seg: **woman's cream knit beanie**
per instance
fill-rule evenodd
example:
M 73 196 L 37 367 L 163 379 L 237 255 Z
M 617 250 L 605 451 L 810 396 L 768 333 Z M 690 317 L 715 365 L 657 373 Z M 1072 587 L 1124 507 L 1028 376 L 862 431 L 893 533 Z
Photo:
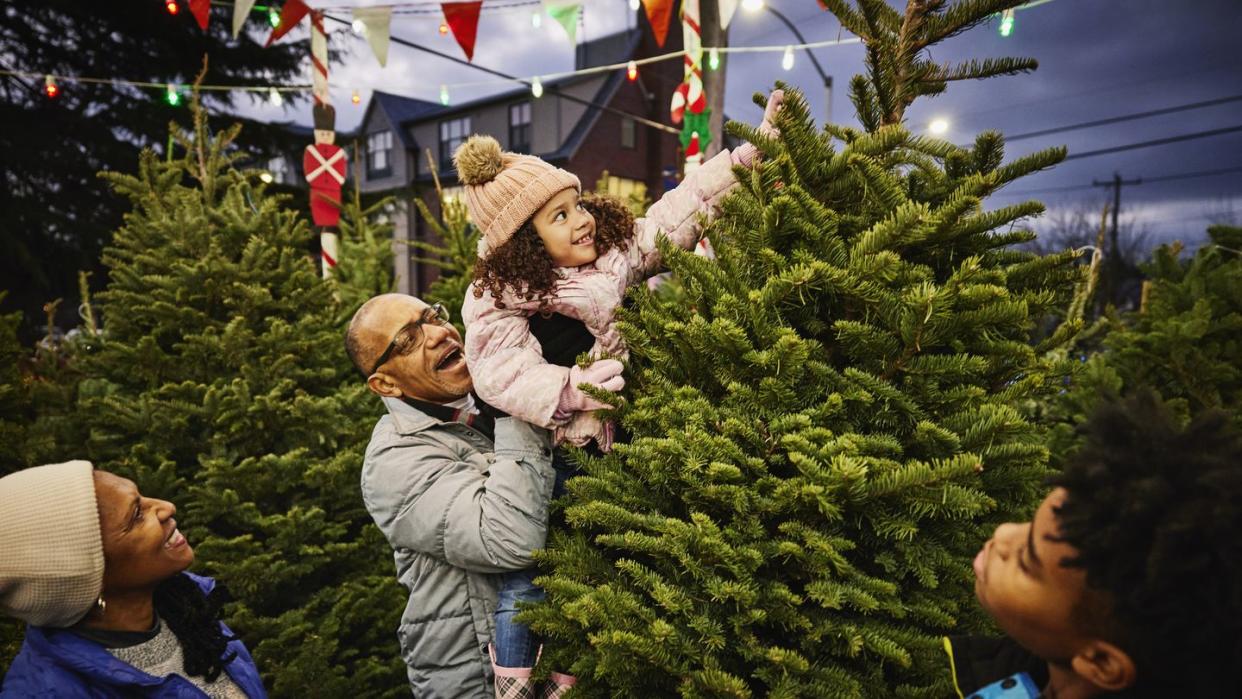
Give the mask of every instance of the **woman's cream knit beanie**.
M 73 625 L 90 611 L 101 593 L 104 562 L 100 525 L 91 463 L 80 460 L 25 469 L 0 478 L 0 613 L 15 617 L 35 626 L 64 627 Z
M 545 204 L 554 196 L 567 189 L 582 190 L 578 177 L 569 172 L 551 165 L 537 157 L 502 151 L 498 142 L 490 136 L 475 135 L 470 137 L 453 155 L 458 176 L 464 187 L 466 205 L 471 218 L 482 234 L 479 249 L 480 259 L 503 245 Z

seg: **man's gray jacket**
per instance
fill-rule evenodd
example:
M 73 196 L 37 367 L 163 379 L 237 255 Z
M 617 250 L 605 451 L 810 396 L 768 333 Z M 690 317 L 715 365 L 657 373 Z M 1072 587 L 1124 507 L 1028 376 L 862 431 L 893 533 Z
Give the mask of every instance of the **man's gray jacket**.
M 367 509 L 392 546 L 399 580 L 410 592 L 399 628 L 399 639 L 413 695 L 422 698 L 492 698 L 492 675 L 487 648 L 491 638 L 501 573 L 531 567 L 531 552 L 544 546 L 554 479 L 549 432 L 508 417 L 496 420 L 496 446 L 476 430 L 460 422 L 442 422 L 397 399 L 384 398 L 389 414 L 378 420 L 366 452 L 360 485 Z

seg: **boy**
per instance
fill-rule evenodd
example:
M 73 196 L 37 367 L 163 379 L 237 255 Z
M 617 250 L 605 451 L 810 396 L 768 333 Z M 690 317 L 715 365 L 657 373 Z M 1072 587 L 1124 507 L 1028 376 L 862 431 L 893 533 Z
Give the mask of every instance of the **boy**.
M 1242 569 L 1242 440 L 1224 412 L 1205 413 L 1181 429 L 1153 394 L 1141 394 L 1128 400 L 1105 403 L 1083 427 L 1084 443 L 1050 482 L 1054 487 L 1029 523 L 1001 525 L 974 560 L 977 599 L 1009 638 L 997 640 L 966 638 L 945 639 L 959 696 L 1023 696 L 1022 685 L 1032 688 L 1026 695 L 1060 699 L 1099 697 L 1242 697 Z M 1012 694 L 998 693 L 1003 684 Z

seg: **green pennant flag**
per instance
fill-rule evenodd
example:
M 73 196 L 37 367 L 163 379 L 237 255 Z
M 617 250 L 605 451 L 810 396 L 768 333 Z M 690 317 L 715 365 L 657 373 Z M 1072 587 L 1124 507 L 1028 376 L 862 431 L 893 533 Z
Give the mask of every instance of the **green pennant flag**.
M 561 4 L 553 4 L 544 0 L 544 6 L 547 14 L 563 26 L 571 43 L 576 45 L 576 32 L 582 7 L 581 3 Z

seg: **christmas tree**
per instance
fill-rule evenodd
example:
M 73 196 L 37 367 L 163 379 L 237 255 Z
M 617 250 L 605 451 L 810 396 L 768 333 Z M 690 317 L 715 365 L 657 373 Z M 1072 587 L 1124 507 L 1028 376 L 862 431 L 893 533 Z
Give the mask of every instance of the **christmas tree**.
M 1219 225 L 1208 228 L 1208 243 L 1187 260 L 1181 260 L 1181 244 L 1162 245 L 1142 269 L 1146 276 L 1141 309 L 1125 316 L 1109 315 L 1101 322 L 1102 350 L 1088 357 L 1074 376 L 1072 387 L 1051 400 L 1049 411 L 1056 424 L 1051 449 L 1059 457 L 1075 446 L 1075 427 L 1090 414 L 1103 396 L 1129 393 L 1142 386 L 1156 390 L 1176 413 L 1187 419 L 1207 409 L 1226 409 L 1242 421 L 1242 228 Z
M 427 304 L 440 303 L 447 309 L 459 332 L 464 333 L 461 310 L 468 289 L 473 277 L 474 264 L 477 258 L 478 230 L 470 221 L 465 202 L 458 198 L 446 197 L 438 176 L 439 171 L 429 148 L 426 152 L 429 169 L 433 176 L 441 216 L 436 216 L 421 198 L 414 199 L 419 214 L 436 235 L 436 241 L 411 241 L 410 245 L 426 255 L 414 260 L 437 267 L 439 275 L 420 296 Z
M 392 576 L 391 551 L 366 512 L 358 492 L 358 473 L 377 407 L 344 358 L 342 303 L 364 294 L 320 278 L 304 216 L 286 207 L 287 200 L 270 194 L 255 173 L 234 169 L 236 127 L 212 136 L 203 110 L 194 104 L 192 132 L 174 131 L 184 157 L 168 162 L 144 151 L 136 174 L 105 173 L 107 179 L 133 206 L 104 255 L 111 281 L 99 297 L 104 329 L 92 352 L 82 358 L 81 416 L 90 427 L 89 456 L 102 468 L 133 478 L 145 492 L 177 503 L 179 525 L 197 552 L 196 571 L 217 577 L 233 595 L 226 620 L 249 647 L 273 697 L 402 696 L 408 691 L 394 631 L 405 597 Z M 353 221 L 346 239 L 365 242 L 364 221 Z M 368 289 L 384 286 L 359 271 L 353 280 Z
M 1033 70 L 1031 60 L 992 59 L 951 66 L 932 62 L 927 49 L 1023 0 L 911 1 L 901 14 L 881 2 L 822 1 L 866 45 L 868 73 L 851 82 L 862 130 L 830 124 L 817 132 L 801 94 L 788 89 L 776 140 L 735 124 L 730 130 L 760 147 L 766 159 L 754 172 L 738 171 L 742 184 L 707 231 L 718 257 L 713 261 L 663 245 L 666 262 L 682 281 L 690 303 L 670 307 L 639 286 L 622 320 L 631 355 L 628 402 L 618 417 L 632 438 L 604 458 L 584 460 L 585 474 L 570 480 L 564 520 L 541 555 L 549 601 L 525 614 L 547 640 L 542 665 L 577 675 L 583 696 L 877 697 L 953 695 L 939 635 L 979 627 L 970 560 L 998 523 L 1026 515 L 1042 493 L 1047 456 L 1042 433 L 1016 406 L 1060 387 L 1055 352 L 1080 324 L 1070 322 L 1039 344 L 1033 342 L 1037 321 L 1066 307 L 1083 272 L 1072 251 L 1045 257 L 1011 247 L 1033 237 L 1019 222 L 1044 210 L 1038 201 L 985 210 L 982 200 L 997 189 L 1063 158 L 1064 149 L 1049 149 L 1004 163 L 1002 136 L 984 132 L 969 148 L 911 134 L 902 124 L 905 109 L 917 97 L 941 93 L 949 82 Z

